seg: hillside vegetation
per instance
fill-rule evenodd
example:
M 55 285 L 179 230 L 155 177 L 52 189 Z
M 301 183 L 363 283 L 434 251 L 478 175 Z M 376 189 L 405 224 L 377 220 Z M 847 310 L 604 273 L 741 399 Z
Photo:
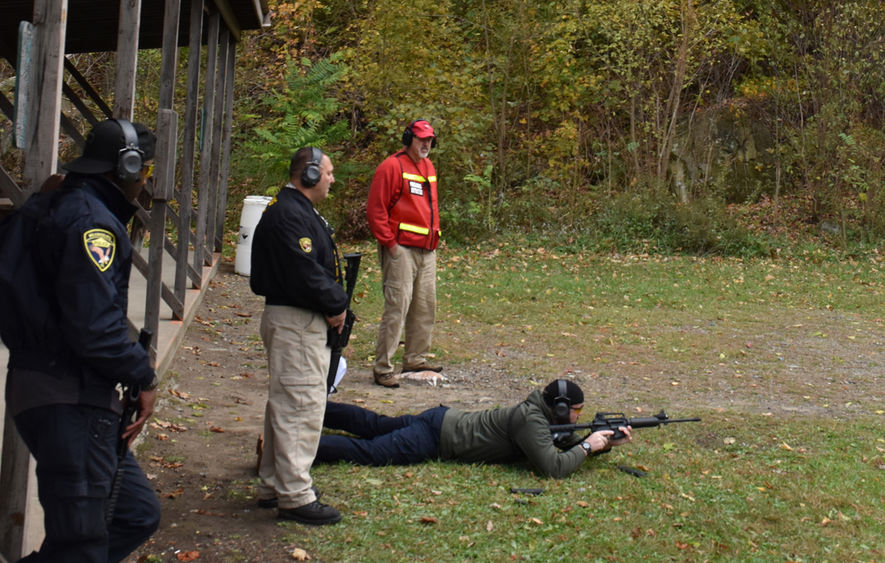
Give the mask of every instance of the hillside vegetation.
M 885 143 L 885 71 L 882 64 L 885 8 L 880 1 L 754 0 L 614 0 L 533 2 L 396 0 L 273 2 L 273 28 L 250 36 L 239 52 L 239 159 L 235 169 L 242 195 L 278 186 L 292 149 L 313 142 L 334 153 L 339 184 L 327 209 L 348 237 L 367 237 L 362 210 L 374 166 L 397 147 L 404 126 L 417 117 L 432 121 L 440 144 L 432 156 L 439 170 L 444 234 L 450 241 L 469 240 L 516 229 L 600 249 L 733 254 L 771 254 L 811 235 L 844 250 L 879 245 L 885 232 L 882 156 Z

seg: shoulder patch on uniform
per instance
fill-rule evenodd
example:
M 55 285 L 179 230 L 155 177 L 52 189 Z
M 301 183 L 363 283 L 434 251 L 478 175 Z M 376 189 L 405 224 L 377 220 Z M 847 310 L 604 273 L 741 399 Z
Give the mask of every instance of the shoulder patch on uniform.
M 303 237 L 299 239 L 299 244 L 302 250 L 306 253 L 310 253 L 312 250 L 312 240 L 308 237 Z
M 116 241 L 114 234 L 104 229 L 92 229 L 85 232 L 83 236 L 84 244 L 87 254 L 90 259 L 101 272 L 106 271 L 111 265 L 115 257 Z

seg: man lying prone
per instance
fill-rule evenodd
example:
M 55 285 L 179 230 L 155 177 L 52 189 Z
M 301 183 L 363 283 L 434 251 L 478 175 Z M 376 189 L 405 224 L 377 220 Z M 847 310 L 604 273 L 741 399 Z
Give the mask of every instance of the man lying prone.
M 510 463 L 528 460 L 533 467 L 544 476 L 563 478 L 577 469 L 587 456 L 602 453 L 631 441 L 630 426 L 618 428 L 626 436 L 616 440 L 611 438 L 615 431 L 605 430 L 594 432 L 585 438 L 573 434 L 563 443 L 554 443 L 550 424 L 575 424 L 584 404 L 583 391 L 573 382 L 558 378 L 543 389 L 531 392 L 525 400 L 512 407 L 467 412 L 442 406 L 427 410 L 419 414 L 390 417 L 353 405 L 328 402 L 323 423 L 326 428 L 345 431 L 357 437 L 323 434 L 315 461 L 328 463 L 342 461 L 363 465 L 408 465 L 433 460 L 451 460 L 463 462 Z

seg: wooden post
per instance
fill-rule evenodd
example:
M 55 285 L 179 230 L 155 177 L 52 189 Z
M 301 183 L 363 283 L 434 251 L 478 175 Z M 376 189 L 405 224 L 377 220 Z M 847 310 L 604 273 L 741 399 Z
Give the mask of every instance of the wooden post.
M 57 146 L 60 129 L 62 79 L 68 0 L 34 0 L 33 22 L 36 41 L 32 63 L 33 89 L 29 104 L 29 115 L 35 117 L 28 124 L 24 161 L 23 182 L 30 193 L 36 190 L 48 176 L 55 172 L 57 167 Z M 0 553 L 13 560 L 22 557 L 28 528 L 35 524 L 28 517 L 29 491 L 33 481 L 33 462 L 25 444 L 18 435 L 10 416 L 5 415 L 0 485 Z
M 201 46 L 203 15 L 203 1 L 193 0 L 191 4 L 187 80 L 187 93 L 183 136 L 181 174 L 181 186 L 179 196 L 179 244 L 176 258 L 175 293 L 183 302 L 186 288 L 187 274 L 191 273 L 192 281 L 196 287 L 202 287 L 202 268 L 191 268 L 188 262 L 188 246 L 193 237 L 191 227 L 192 207 L 192 198 L 194 183 L 195 146 L 199 101 L 201 58 Z
M 209 176 L 210 180 L 210 199 L 208 208 L 209 212 L 207 227 L 207 245 L 211 252 L 217 252 L 221 250 L 221 242 L 218 228 L 220 209 L 222 217 L 226 202 L 221 200 L 220 185 L 220 169 L 221 141 L 224 118 L 224 105 L 226 98 L 224 90 L 226 84 L 227 60 L 227 55 L 230 44 L 230 34 L 227 28 L 222 28 L 219 38 L 215 79 L 214 83 L 216 91 L 214 105 L 211 111 L 214 115 L 211 137 Z
M 141 9 L 141 0 L 120 0 L 120 6 L 116 64 L 115 97 L 112 115 L 132 121 L 134 104 L 139 32 Z
M 207 235 L 207 221 L 209 214 L 214 212 L 209 203 L 211 177 L 210 173 L 211 159 L 212 136 L 214 117 L 215 84 L 220 17 L 216 11 L 209 17 L 207 37 L 207 64 L 203 102 L 204 118 L 200 128 L 201 133 L 200 154 L 200 168 L 196 231 L 196 239 L 194 245 L 194 269 L 200 270 L 211 262 L 211 250 L 207 249 L 207 244 L 213 234 Z
M 223 113 L 224 125 L 221 143 L 219 183 L 219 189 L 221 205 L 218 210 L 218 221 L 217 228 L 218 252 L 222 251 L 224 224 L 228 194 L 228 183 L 230 171 L 230 155 L 232 140 L 233 101 L 234 79 L 236 60 L 236 43 L 232 40 L 233 36 L 231 33 L 227 56 L 224 93 L 225 97 Z
M 67 15 L 67 0 L 34 0 L 34 19 L 36 43 L 32 68 L 32 74 L 34 82 L 33 94 L 29 101 L 29 115 L 35 117 L 29 121 L 26 143 L 23 182 L 26 190 L 32 193 L 57 169 L 57 146 L 60 130 L 60 125 L 62 78 Z

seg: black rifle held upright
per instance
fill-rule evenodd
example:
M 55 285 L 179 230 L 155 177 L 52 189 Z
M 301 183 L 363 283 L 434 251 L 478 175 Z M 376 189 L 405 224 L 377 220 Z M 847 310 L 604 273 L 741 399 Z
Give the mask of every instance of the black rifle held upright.
M 342 352 L 348 343 L 353 326 L 357 317 L 350 308 L 352 298 L 358 274 L 362 253 L 349 253 L 344 255 L 346 262 L 346 271 L 343 282 L 347 295 L 347 307 L 344 325 L 340 333 L 333 328 L 329 327 L 327 338 L 328 344 L 331 348 L 331 359 L 327 379 L 327 391 L 330 395 L 336 391 L 334 385 Z
M 128 440 L 123 437 L 127 427 L 133 422 L 133 418 L 137 413 L 140 390 L 139 385 L 134 385 L 123 386 L 124 405 L 118 432 L 117 453 L 117 468 L 114 475 L 109 499 L 106 508 L 105 521 L 109 526 L 113 518 L 123 479 L 122 465 L 128 449 Z M 145 350 L 149 349 L 152 338 L 152 332 L 144 327 L 140 332 L 138 342 Z

